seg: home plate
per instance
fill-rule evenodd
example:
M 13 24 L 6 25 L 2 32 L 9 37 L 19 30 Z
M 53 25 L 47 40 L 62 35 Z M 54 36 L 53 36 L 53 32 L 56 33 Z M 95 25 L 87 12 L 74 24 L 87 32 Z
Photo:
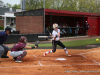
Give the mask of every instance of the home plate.
M 58 58 L 55 60 L 67 60 L 64 58 Z

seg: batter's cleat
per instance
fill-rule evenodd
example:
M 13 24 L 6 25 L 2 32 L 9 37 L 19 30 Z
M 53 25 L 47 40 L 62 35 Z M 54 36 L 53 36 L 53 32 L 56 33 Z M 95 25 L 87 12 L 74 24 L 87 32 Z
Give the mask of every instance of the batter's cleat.
M 17 60 L 14 62 L 18 63 L 22 63 L 22 61 L 21 60 Z
M 67 54 L 67 56 L 72 56 L 69 54 Z
M 43 53 L 43 56 L 46 56 L 46 53 Z
M 1 64 L 1 60 L 0 62 Z

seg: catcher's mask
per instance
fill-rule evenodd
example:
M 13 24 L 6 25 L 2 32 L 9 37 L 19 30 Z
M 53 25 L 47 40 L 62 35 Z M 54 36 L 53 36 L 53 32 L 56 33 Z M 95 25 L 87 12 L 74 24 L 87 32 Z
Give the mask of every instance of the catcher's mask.
M 27 38 L 24 36 L 20 36 L 22 37 L 18 40 L 21 42 L 26 44 L 27 42 Z

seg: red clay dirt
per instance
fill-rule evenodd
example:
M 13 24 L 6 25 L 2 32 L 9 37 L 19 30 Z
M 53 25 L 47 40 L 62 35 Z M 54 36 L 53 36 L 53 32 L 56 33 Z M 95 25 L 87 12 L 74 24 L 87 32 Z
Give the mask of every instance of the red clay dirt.
M 100 48 L 94 48 L 92 49 L 68 49 L 68 51 L 72 56 L 70 57 L 66 56 L 66 55 L 63 49 L 56 49 L 58 50 L 54 53 L 49 54 L 44 57 L 43 58 L 43 53 L 50 50 L 51 49 L 39 49 L 29 50 L 25 50 L 28 52 L 25 58 L 21 60 L 24 62 L 20 63 L 15 63 L 15 61 L 13 61 L 11 56 L 10 56 L 8 52 L 8 54 L 9 58 L 3 58 L 1 59 L 0 68 L 0 75 L 100 75 L 100 56 L 99 58 L 100 52 Z M 67 60 L 55 60 L 58 58 L 64 58 Z

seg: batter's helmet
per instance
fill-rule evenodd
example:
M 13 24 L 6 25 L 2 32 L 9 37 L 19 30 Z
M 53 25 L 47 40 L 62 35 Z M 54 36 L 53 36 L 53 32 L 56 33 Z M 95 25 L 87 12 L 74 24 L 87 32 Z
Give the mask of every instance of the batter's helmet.
M 58 28 L 59 27 L 57 23 L 54 23 L 53 25 L 53 29 Z
M 22 37 L 18 40 L 21 42 L 26 44 L 27 40 L 28 39 L 24 36 L 20 36 Z M 25 41 L 26 39 L 26 43 Z

